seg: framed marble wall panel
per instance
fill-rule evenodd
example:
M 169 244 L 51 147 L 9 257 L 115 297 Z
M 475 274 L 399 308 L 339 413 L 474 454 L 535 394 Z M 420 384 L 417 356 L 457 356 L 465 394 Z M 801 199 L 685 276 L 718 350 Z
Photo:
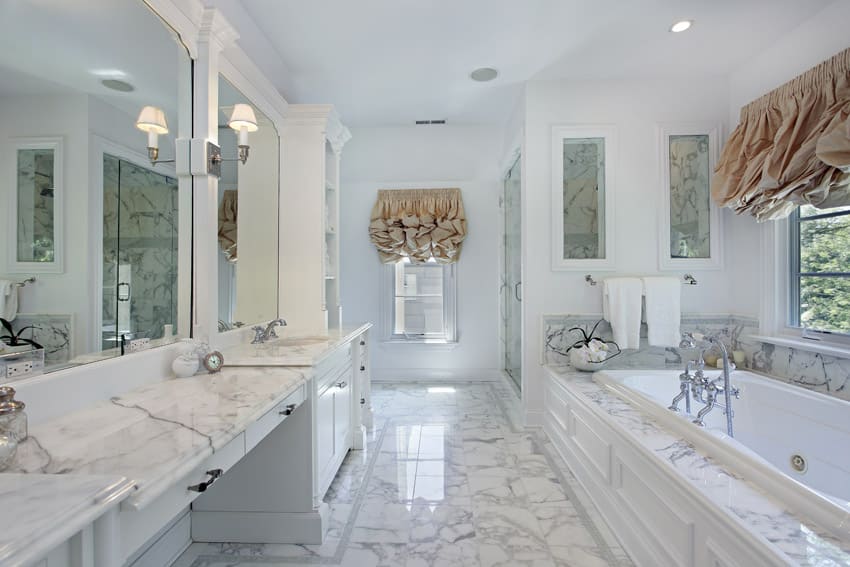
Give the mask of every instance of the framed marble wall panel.
M 720 269 L 722 265 L 722 219 L 718 207 L 711 201 L 710 190 L 711 178 L 718 153 L 720 126 L 713 123 L 658 124 L 658 140 L 661 172 L 660 197 L 661 222 L 659 226 L 659 266 L 661 270 L 702 269 Z
M 12 176 L 7 240 L 9 244 L 8 256 L 9 262 L 8 273 L 63 273 L 64 234 L 63 229 L 63 137 L 47 137 L 42 138 L 15 138 L 10 145 L 12 152 Z
M 552 144 L 552 270 L 614 269 L 614 219 L 616 128 L 608 125 L 560 125 L 553 127 Z

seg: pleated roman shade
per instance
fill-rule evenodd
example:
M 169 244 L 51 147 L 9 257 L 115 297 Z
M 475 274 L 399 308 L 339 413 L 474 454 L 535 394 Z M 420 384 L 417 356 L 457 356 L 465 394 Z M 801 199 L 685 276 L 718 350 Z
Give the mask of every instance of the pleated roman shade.
M 712 196 L 718 205 L 731 208 L 738 214 L 748 213 L 760 221 L 784 218 L 800 205 L 809 204 L 819 208 L 826 208 L 850 204 L 850 47 L 826 61 L 742 108 L 739 124 L 726 144 L 716 167 L 712 185 Z
M 392 264 L 406 258 L 415 263 L 425 262 L 433 258 L 437 263 L 448 264 L 456 262 L 459 258 L 462 242 L 466 236 L 467 226 L 460 188 L 449 189 L 379 190 L 376 202 L 372 210 L 369 228 L 370 239 L 377 249 L 381 262 L 385 264 Z

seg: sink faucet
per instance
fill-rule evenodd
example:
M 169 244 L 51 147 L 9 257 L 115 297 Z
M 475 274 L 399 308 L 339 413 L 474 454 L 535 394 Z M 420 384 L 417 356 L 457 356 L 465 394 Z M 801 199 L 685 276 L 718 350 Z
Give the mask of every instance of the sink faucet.
M 704 341 L 717 346 L 721 352 L 723 364 L 722 387 L 719 383 L 721 379 L 709 380 L 703 375 L 701 367 L 696 373 L 690 384 L 695 399 L 706 405 L 699 411 L 693 423 L 699 426 L 704 426 L 704 417 L 718 405 L 722 408 L 726 416 L 727 434 L 733 438 L 733 421 L 732 396 L 740 399 L 740 390 L 731 385 L 730 380 L 731 365 L 725 345 L 716 337 L 708 337 L 686 333 L 680 344 L 680 348 L 695 348 L 697 340 Z M 721 391 L 724 395 L 724 404 L 717 403 L 717 395 Z
M 264 328 L 260 326 L 255 326 L 251 328 L 254 333 L 254 337 L 250 344 L 261 344 L 271 339 L 277 338 L 274 328 L 277 326 L 286 326 L 287 324 L 285 320 L 280 317 L 269 322 L 267 326 Z

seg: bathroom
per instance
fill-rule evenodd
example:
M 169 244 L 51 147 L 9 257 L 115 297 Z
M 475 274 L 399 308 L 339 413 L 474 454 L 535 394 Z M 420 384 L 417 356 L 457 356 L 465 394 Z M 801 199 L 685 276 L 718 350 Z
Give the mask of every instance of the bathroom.
M 105 566 L 343 565 L 347 566 L 850 565 L 850 389 L 850 260 L 846 252 L 850 237 L 847 3 L 842 0 L 747 0 L 732 3 L 584 1 L 425 3 L 268 2 L 261 0 L 55 0 L 0 5 L 0 163 L 5 245 L 0 246 L 0 499 L 6 510 L 0 542 L 0 565 Z M 766 129 L 805 114 L 805 139 L 769 168 L 748 143 L 764 105 L 786 97 L 805 103 L 773 107 Z M 800 163 L 818 168 L 816 181 L 788 180 Z

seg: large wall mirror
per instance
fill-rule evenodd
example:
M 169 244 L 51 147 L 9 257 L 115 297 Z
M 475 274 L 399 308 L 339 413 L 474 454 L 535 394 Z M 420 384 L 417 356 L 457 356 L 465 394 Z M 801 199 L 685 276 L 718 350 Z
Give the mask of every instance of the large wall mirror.
M 84 3 L 48 2 L 5 2 L 0 5 L 0 21 L 8 23 L 0 37 L 0 195 L 9 217 L 3 219 L 5 246 L 0 247 L 1 316 L 12 327 L 0 329 L 0 335 L 15 335 L 44 347 L 46 371 L 120 355 L 147 346 L 170 342 L 190 332 L 191 260 L 191 177 L 178 177 L 173 163 L 176 137 L 191 137 L 191 61 L 181 41 L 142 0 L 90 0 Z M 3 350 L 15 339 L 4 339 Z
M 721 216 L 718 209 L 711 201 L 710 189 L 711 179 L 718 152 L 719 127 L 715 124 L 664 124 L 658 126 L 661 169 L 661 201 L 662 219 L 659 236 L 659 267 L 663 270 L 696 269 L 716 269 L 722 266 Z
M 614 224 L 613 220 L 614 154 L 616 148 L 615 129 L 609 126 L 555 126 L 553 130 L 553 190 L 552 197 L 553 205 L 552 266 L 554 270 L 563 270 L 592 268 L 599 269 L 614 268 Z
M 218 206 L 218 273 L 219 285 L 218 328 L 220 332 L 276 318 L 278 314 L 278 248 L 280 141 L 274 123 L 225 77 L 219 75 L 219 122 L 218 137 L 224 159 L 219 185 Z M 246 157 L 244 161 L 234 156 Z

